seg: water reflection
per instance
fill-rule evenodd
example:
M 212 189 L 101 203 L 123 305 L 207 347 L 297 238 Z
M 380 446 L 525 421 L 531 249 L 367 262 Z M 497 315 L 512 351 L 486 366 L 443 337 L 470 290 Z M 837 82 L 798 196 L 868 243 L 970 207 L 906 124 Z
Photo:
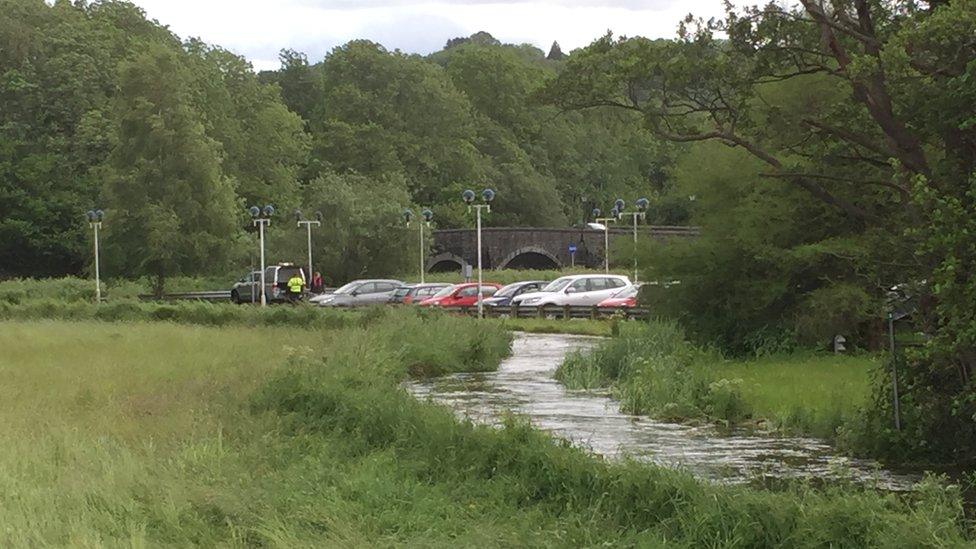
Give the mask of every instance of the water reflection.
M 618 403 L 605 394 L 568 391 L 551 376 L 568 352 L 593 346 L 597 339 L 577 336 L 518 334 L 513 344 L 513 353 L 496 372 L 452 375 L 429 381 L 412 383 L 407 386 L 415 395 L 452 407 L 458 414 L 479 422 L 498 424 L 509 412 L 528 417 L 534 425 L 607 457 L 630 456 L 668 466 L 685 468 L 700 477 L 726 482 L 762 482 L 766 480 L 802 477 L 820 480 L 849 479 L 890 490 L 908 490 L 919 477 L 890 472 L 869 461 L 852 459 L 835 454 L 830 446 L 817 438 L 781 437 L 746 431 L 723 431 L 711 426 L 700 426 L 663 422 L 620 413 Z

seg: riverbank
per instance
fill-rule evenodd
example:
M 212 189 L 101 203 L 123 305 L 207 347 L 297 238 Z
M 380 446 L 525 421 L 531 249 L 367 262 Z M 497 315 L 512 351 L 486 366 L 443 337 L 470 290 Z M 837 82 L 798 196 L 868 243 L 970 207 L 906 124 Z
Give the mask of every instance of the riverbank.
M 777 493 L 702 483 L 686 473 L 635 463 L 607 463 L 511 419 L 500 430 L 459 420 L 442 407 L 418 401 L 399 388 L 403 378 L 495 368 L 510 344 L 503 328 L 469 319 L 402 311 L 358 325 L 321 330 L 195 326 L 163 322 L 3 322 L 0 326 L 1 423 L 0 427 L 0 543 L 6 546 L 71 545 L 335 545 L 495 546 L 504 545 L 785 546 L 959 546 L 974 539 L 964 525 L 957 490 L 929 483 L 908 499 L 843 486 L 818 491 L 799 483 Z
M 716 352 L 696 347 L 687 342 L 674 324 L 653 322 L 640 324 L 622 323 L 619 337 L 605 341 L 592 352 L 575 354 L 569 357 L 556 373 L 556 378 L 572 389 L 611 388 L 627 413 L 680 421 L 697 419 L 774 430 L 784 434 L 805 435 L 834 440 L 843 426 L 856 418 L 859 407 L 866 405 L 870 396 L 870 376 L 877 359 L 871 355 L 851 356 L 819 355 L 811 352 L 743 360 L 728 360 Z

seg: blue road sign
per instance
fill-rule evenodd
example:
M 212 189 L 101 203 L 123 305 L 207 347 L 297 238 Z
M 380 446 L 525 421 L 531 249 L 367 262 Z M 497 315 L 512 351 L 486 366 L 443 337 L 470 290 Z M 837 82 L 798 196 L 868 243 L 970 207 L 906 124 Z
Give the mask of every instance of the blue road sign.
M 577 249 L 576 245 L 572 244 L 569 244 L 568 248 L 568 252 L 571 254 L 574 254 L 577 250 Z

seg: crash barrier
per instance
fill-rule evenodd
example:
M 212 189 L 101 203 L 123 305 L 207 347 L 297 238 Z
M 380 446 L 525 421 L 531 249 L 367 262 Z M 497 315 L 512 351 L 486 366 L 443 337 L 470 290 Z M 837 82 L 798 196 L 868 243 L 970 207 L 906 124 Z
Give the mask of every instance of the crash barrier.
M 637 307 L 621 307 L 617 308 L 590 306 L 544 305 L 542 306 L 483 306 L 483 313 L 485 317 L 505 318 L 534 318 L 557 319 L 601 319 L 614 318 L 649 319 L 649 309 Z M 475 316 L 479 315 L 477 306 L 463 306 L 461 307 L 442 307 L 443 310 Z
M 231 291 L 219 290 L 221 291 L 202 291 L 194 292 L 172 293 L 163 294 L 161 297 L 149 294 L 144 294 L 138 295 L 139 299 L 148 301 L 153 300 L 173 301 L 180 300 L 217 301 L 229 301 L 231 298 Z
M 231 291 L 223 290 L 218 291 L 206 291 L 173 293 L 167 293 L 160 297 L 150 294 L 142 294 L 138 296 L 140 300 L 149 301 L 154 301 L 158 300 L 167 301 L 190 300 L 205 301 L 231 301 Z M 336 288 L 327 287 L 323 289 L 323 293 L 330 293 L 334 292 Z

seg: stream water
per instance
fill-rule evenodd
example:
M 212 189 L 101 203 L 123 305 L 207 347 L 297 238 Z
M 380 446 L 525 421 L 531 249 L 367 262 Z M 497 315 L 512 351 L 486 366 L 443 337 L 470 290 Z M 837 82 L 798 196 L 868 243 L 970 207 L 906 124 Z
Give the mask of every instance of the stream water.
M 606 394 L 568 390 L 552 378 L 553 374 L 568 352 L 593 346 L 599 339 L 578 336 L 519 334 L 514 339 L 512 353 L 495 372 L 451 375 L 427 381 L 410 383 L 407 388 L 416 396 L 449 406 L 458 414 L 478 422 L 498 424 L 505 415 L 512 413 L 528 418 L 534 426 L 609 458 L 627 456 L 689 471 L 699 477 L 722 482 L 767 484 L 782 479 L 802 477 L 822 481 L 849 480 L 887 490 L 909 490 L 920 477 L 912 474 L 902 474 L 883 469 L 875 463 L 840 456 L 825 442 L 814 438 L 784 437 L 756 431 L 730 431 L 714 427 L 665 422 L 619 413 L 619 403 Z

